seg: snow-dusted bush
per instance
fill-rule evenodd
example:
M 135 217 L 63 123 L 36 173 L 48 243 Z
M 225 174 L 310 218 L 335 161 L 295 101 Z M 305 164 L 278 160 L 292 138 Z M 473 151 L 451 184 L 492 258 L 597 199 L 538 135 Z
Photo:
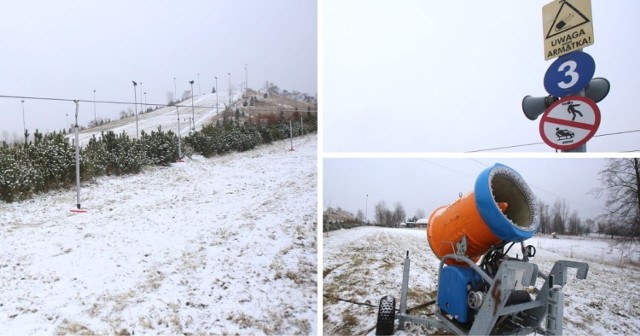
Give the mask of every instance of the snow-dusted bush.
M 68 184 L 73 174 L 74 161 L 72 148 L 61 133 L 53 133 L 46 136 L 36 130 L 34 134 L 34 141 L 24 144 L 17 144 L 11 147 L 4 143 L 0 151 L 0 199 L 9 202 L 27 198 L 36 193 L 64 186 Z
M 141 138 L 146 156 L 152 164 L 159 165 L 167 165 L 172 162 L 175 162 L 178 158 L 178 139 L 176 134 L 171 131 L 163 132 L 159 126 L 157 132 L 152 130 L 151 134 L 146 134 L 143 130 Z
M 118 175 L 139 173 L 143 167 L 152 163 L 146 156 L 142 143 L 137 140 L 133 139 L 124 132 L 117 135 L 114 132 L 110 131 L 105 133 L 103 132 L 100 139 L 92 138 L 87 146 L 81 151 L 81 172 L 84 172 L 83 179 L 89 179 L 104 175 Z
M 44 135 L 36 130 L 33 135 L 33 142 L 10 145 L 3 143 L 0 147 L 0 200 L 7 202 L 26 199 L 37 193 L 68 186 L 75 185 L 75 147 L 61 132 Z M 93 136 L 80 152 L 81 168 L 80 173 L 82 182 L 106 175 L 137 174 L 147 165 L 166 165 L 178 159 L 178 144 L 177 137 L 172 131 L 164 132 L 160 129 L 149 134 L 142 132 L 140 140 L 134 139 L 125 133 L 103 132 L 100 138 Z M 261 123 L 257 125 L 248 124 L 238 125 L 227 123 L 220 128 L 210 124 L 183 139 L 185 148 L 191 148 L 193 152 L 207 157 L 238 151 L 250 150 L 261 144 L 289 138 L 291 123 L 287 120 L 279 120 L 275 117 L 266 116 L 265 118 L 254 118 Z M 308 116 L 304 122 L 305 133 L 315 130 L 315 118 Z M 299 135 L 300 123 L 292 122 L 295 136 Z
M 254 148 L 263 142 L 260 132 L 253 126 L 236 126 L 228 124 L 224 127 L 216 127 L 212 125 L 205 126 L 200 130 L 185 138 L 185 143 L 192 147 L 196 153 L 209 157 L 216 154 L 221 155 L 233 151 L 246 151 Z

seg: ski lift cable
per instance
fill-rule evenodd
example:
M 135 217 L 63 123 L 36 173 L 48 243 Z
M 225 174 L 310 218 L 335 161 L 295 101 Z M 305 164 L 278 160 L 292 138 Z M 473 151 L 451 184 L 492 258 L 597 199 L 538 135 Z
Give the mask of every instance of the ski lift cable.
M 95 100 L 71 99 L 65 98 L 43 97 L 28 96 L 12 95 L 4 95 L 0 94 L 0 98 L 13 99 L 21 99 L 42 100 L 53 101 L 74 102 L 76 101 L 84 103 L 108 104 L 131 105 L 158 106 L 169 107 L 192 108 L 192 105 L 187 105 L 173 104 L 175 105 L 163 104 L 135 102 L 114 101 L 108 100 Z M 281 111 L 289 113 L 292 112 L 301 112 L 299 113 L 308 112 L 317 113 L 317 110 L 305 110 L 283 109 L 277 109 L 277 111 Z M 193 105 L 193 108 L 208 108 L 206 109 L 214 108 L 215 105 L 211 106 Z M 272 109 L 258 109 L 251 107 L 251 111 L 265 111 L 276 112 Z

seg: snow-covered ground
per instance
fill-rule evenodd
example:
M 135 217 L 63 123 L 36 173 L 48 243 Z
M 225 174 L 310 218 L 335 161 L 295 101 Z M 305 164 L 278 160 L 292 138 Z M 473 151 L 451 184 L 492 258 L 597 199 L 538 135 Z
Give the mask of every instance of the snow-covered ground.
M 31 200 L 12 204 L 0 203 L 0 335 L 55 334 L 264 334 L 315 334 L 317 306 L 317 253 L 316 238 L 317 204 L 316 135 L 294 139 L 294 152 L 288 140 L 262 146 L 252 151 L 207 159 L 198 156 L 167 168 L 151 168 L 139 175 L 120 177 L 104 177 L 83 186 L 81 205 L 89 211 L 83 214 L 71 214 L 76 202 L 74 190 L 64 190 L 38 196 Z
M 377 306 L 381 297 L 385 295 L 393 295 L 399 301 L 401 287 L 403 262 L 407 250 L 411 255 L 411 267 L 409 285 L 408 306 L 412 307 L 435 299 L 437 287 L 437 273 L 439 261 L 429 249 L 425 229 L 397 229 L 370 227 L 361 227 L 323 234 L 323 294 L 332 298 L 323 297 L 323 330 L 325 334 L 373 334 L 377 315 Z M 546 275 L 556 261 L 562 259 L 588 262 L 589 270 L 586 280 L 576 279 L 574 269 L 570 270 L 565 290 L 564 333 L 570 335 L 606 335 L 613 334 L 640 335 L 640 269 L 637 265 L 640 260 L 640 250 L 636 247 L 630 249 L 611 245 L 608 239 L 579 239 L 565 238 L 555 239 L 538 235 L 525 243 L 536 247 L 537 253 L 533 260 Z M 422 334 L 435 331 L 414 326 L 408 329 L 409 334 Z M 375 306 L 359 305 L 333 299 L 337 297 Z M 433 306 L 417 314 L 426 314 L 433 310 Z

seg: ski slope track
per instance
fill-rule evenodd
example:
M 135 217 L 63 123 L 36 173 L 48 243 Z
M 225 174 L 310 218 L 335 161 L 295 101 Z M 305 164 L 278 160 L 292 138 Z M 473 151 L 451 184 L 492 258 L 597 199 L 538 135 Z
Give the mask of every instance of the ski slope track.
M 411 260 L 408 299 L 408 307 L 413 307 L 436 299 L 437 293 L 437 281 L 439 261 L 428 246 L 425 229 L 405 229 L 370 227 L 360 227 L 324 233 L 323 286 L 323 297 L 323 333 L 330 335 L 365 334 L 374 335 L 379 301 L 385 294 L 396 297 L 396 309 L 399 307 L 404 258 L 408 250 Z M 564 335 L 640 335 L 640 267 L 640 250 L 638 246 L 622 248 L 611 244 L 609 239 L 575 238 L 563 237 L 557 240 L 540 234 L 524 242 L 537 248 L 537 254 L 531 261 L 536 263 L 541 271 L 547 275 L 557 260 L 585 261 L 590 265 L 586 280 L 576 279 L 576 270 L 570 268 L 564 290 Z M 430 329 L 408 323 L 405 331 L 396 331 L 396 335 L 412 334 L 442 334 L 442 330 Z M 435 310 L 432 304 L 425 308 L 410 313 L 426 317 Z M 332 298 L 346 299 L 361 303 L 369 303 L 375 307 L 339 301 Z M 538 278 L 537 287 L 541 285 L 542 280 Z
M 138 175 L 119 177 L 104 177 L 82 185 L 82 208 L 89 210 L 83 214 L 72 214 L 69 210 L 75 207 L 75 190 L 64 190 L 37 196 L 31 200 L 12 204 L 0 203 L 0 335 L 114 334 L 316 334 L 317 290 L 317 257 L 316 236 L 317 206 L 316 135 L 294 138 L 294 151 L 290 151 L 290 140 L 260 146 L 252 151 L 210 158 L 197 157 L 163 168 L 150 168 Z
M 220 92 L 217 99 L 215 94 L 205 94 L 193 97 L 193 102 L 194 108 L 191 107 L 192 102 L 190 98 L 179 103 L 180 125 L 178 128 L 178 108 L 174 106 L 160 108 L 156 110 L 141 114 L 138 114 L 138 132 L 144 131 L 148 134 L 153 131 L 157 131 L 159 126 L 164 131 L 172 131 L 177 134 L 180 127 L 180 133 L 183 137 L 188 135 L 191 129 L 190 120 L 193 116 L 195 120 L 195 129 L 200 130 L 202 126 L 211 122 L 221 114 L 229 100 L 229 94 Z M 85 146 L 92 137 L 100 138 L 102 132 L 111 131 L 117 134 L 124 132 L 131 137 L 136 138 L 136 126 L 135 117 L 131 117 L 119 120 L 115 120 L 100 126 L 84 130 L 79 132 L 79 142 L 81 146 Z M 241 92 L 236 92 L 231 96 L 233 101 L 231 106 L 235 108 L 236 103 L 242 96 Z M 80 106 L 80 113 L 86 112 L 87 104 Z M 74 130 L 66 136 L 69 139 L 75 139 Z M 215 108 L 217 100 L 219 111 Z

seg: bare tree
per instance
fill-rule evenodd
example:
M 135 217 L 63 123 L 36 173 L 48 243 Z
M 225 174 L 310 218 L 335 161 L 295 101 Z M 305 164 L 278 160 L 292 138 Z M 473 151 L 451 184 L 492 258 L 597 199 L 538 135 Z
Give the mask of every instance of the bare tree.
M 399 225 L 399 223 L 404 222 L 406 217 L 406 214 L 404 209 L 401 203 L 397 201 L 394 205 L 394 209 L 392 217 L 392 221 L 391 224 L 395 225 Z
M 546 234 L 548 234 L 552 232 L 552 217 L 550 213 L 549 212 L 549 205 L 544 202 L 540 200 L 539 199 L 538 204 L 540 216 L 540 229 L 541 233 Z
M 606 201 L 605 205 L 607 209 L 606 219 L 611 223 L 616 223 L 619 230 L 619 234 L 623 236 L 625 241 L 640 241 L 640 158 L 621 158 L 619 159 L 609 159 L 604 169 L 599 172 L 600 181 L 601 183 L 600 187 L 594 189 L 597 197 L 606 196 Z
M 589 218 L 585 220 L 584 231 L 585 234 L 588 235 L 597 230 L 597 226 L 595 220 L 591 218 Z
M 365 215 L 364 213 L 360 208 L 357 212 L 356 218 L 360 223 L 364 223 L 365 221 Z
M 574 210 L 568 220 L 568 228 L 569 234 L 576 235 L 580 235 L 582 234 L 581 221 L 576 210 Z
M 375 205 L 375 215 L 376 223 L 379 225 L 387 225 L 387 215 L 390 211 L 388 209 L 386 204 L 384 200 L 382 200 Z
M 424 209 L 420 208 L 418 208 L 415 213 L 415 217 L 417 217 L 419 219 L 426 218 L 426 214 Z
M 566 231 L 566 223 L 569 216 L 569 208 L 564 199 L 557 199 L 554 204 L 552 210 L 553 217 L 552 222 L 552 231 L 563 235 Z

